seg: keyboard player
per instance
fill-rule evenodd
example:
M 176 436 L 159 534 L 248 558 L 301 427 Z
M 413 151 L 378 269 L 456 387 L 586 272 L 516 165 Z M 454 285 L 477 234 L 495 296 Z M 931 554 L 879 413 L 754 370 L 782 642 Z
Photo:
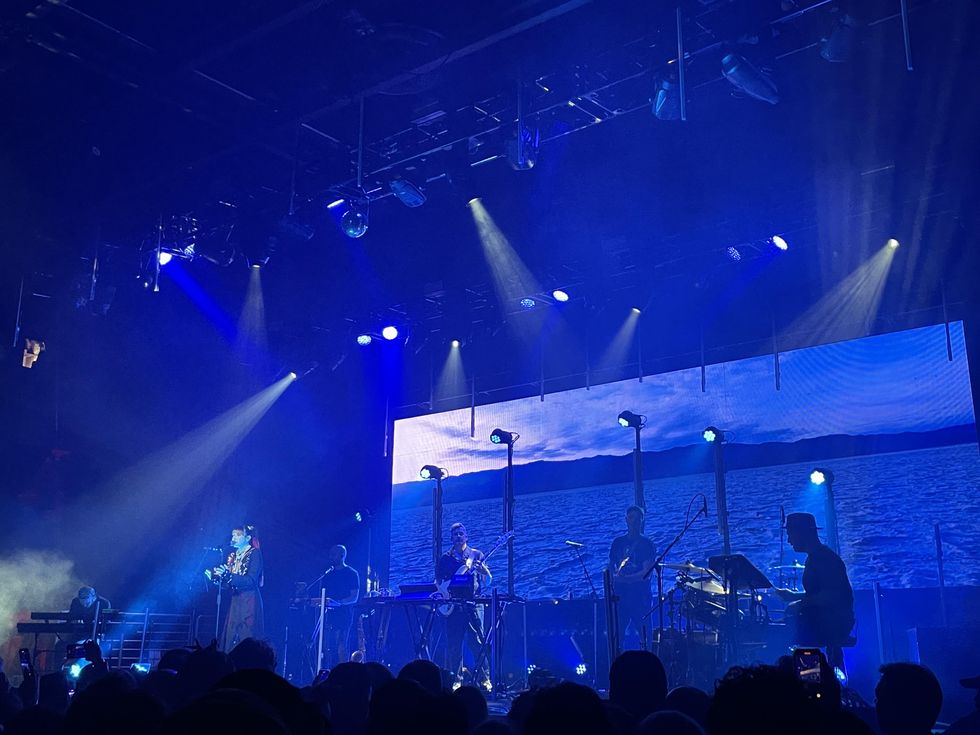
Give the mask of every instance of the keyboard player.
M 111 608 L 109 601 L 99 596 L 94 588 L 90 586 L 82 586 L 78 591 L 77 596 L 73 598 L 69 606 L 68 621 L 85 623 L 90 626 L 94 623 L 96 614 Z

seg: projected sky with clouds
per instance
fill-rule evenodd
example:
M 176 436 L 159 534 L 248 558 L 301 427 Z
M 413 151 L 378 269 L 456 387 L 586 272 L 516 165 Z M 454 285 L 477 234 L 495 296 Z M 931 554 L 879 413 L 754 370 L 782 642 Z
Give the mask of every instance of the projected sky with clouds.
M 772 355 L 707 367 L 707 390 L 702 393 L 700 369 L 696 368 L 605 385 L 547 395 L 544 402 L 536 397 L 476 407 L 474 437 L 470 436 L 470 409 L 421 416 L 397 421 L 394 428 L 392 545 L 411 547 L 427 542 L 428 518 L 419 514 L 415 519 L 416 532 L 401 523 L 400 514 L 418 513 L 407 508 L 425 501 L 428 485 L 418 477 L 420 466 L 433 463 L 448 468 L 447 501 L 465 503 L 466 497 L 448 490 L 506 465 L 506 451 L 487 440 L 496 426 L 522 435 L 515 449 L 516 466 L 550 461 L 556 469 L 587 458 L 630 455 L 634 433 L 619 426 L 615 417 L 625 408 L 648 416 L 643 435 L 643 452 L 660 452 L 701 442 L 701 429 L 711 424 L 730 432 L 731 442 L 746 445 L 804 443 L 833 435 L 861 437 L 909 434 L 922 435 L 924 448 L 951 441 L 935 439 L 937 432 L 961 426 L 960 435 L 975 444 L 974 416 L 962 323 L 950 325 L 954 360 L 947 360 L 945 331 L 942 325 L 792 351 L 780 355 L 781 387 L 775 390 Z M 393 555 L 392 575 L 412 575 L 412 570 L 398 567 L 407 558 Z M 616 509 L 607 538 L 619 533 L 621 508 Z M 593 490 L 599 485 L 595 476 L 585 473 L 582 482 Z M 497 516 L 486 528 L 500 531 Z M 962 481 L 973 482 L 974 472 Z

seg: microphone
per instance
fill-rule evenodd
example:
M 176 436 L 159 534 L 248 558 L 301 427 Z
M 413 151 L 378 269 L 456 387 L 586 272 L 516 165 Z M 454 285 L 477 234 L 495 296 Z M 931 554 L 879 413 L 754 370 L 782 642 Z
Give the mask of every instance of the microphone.
M 584 543 L 577 542 L 569 540 L 564 541 L 564 543 L 569 546 L 575 548 L 580 548 L 584 547 Z
M 786 516 L 784 508 L 781 504 L 780 508 L 780 512 L 781 526 L 785 527 L 786 521 Z
M 217 552 L 221 552 L 225 549 L 223 547 L 211 546 L 205 546 L 204 548 L 203 546 L 203 551 Z
M 702 511 L 704 515 L 705 518 L 709 517 L 708 516 L 708 508 L 707 499 L 705 495 L 703 495 L 703 507 Z

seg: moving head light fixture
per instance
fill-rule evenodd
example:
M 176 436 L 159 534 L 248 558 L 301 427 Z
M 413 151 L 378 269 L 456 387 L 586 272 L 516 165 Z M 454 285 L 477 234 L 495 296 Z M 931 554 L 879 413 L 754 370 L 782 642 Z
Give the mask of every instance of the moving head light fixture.
M 520 435 L 515 432 L 511 432 L 496 428 L 490 435 L 490 440 L 492 444 L 512 445 L 519 439 Z

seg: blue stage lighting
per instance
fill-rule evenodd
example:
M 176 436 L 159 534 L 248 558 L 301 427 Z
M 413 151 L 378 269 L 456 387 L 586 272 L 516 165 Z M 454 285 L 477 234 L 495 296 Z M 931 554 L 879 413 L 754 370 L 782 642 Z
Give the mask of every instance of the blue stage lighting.
M 346 200 L 344 199 L 337 199 L 327 204 L 327 209 L 333 209 L 338 207 L 344 204 Z
M 826 478 L 824 474 L 821 470 L 813 470 L 810 475 L 810 482 L 815 485 L 822 485 L 826 482 Z
M 358 345 L 362 346 L 366 346 L 371 344 L 373 340 L 370 334 L 361 334 L 356 337 L 356 341 Z
M 569 301 L 569 296 L 567 292 L 561 289 L 556 289 L 551 293 L 556 302 L 560 302 L 563 303 Z
M 898 240 L 893 238 L 889 238 L 885 244 L 893 250 L 898 248 L 900 244 Z
M 423 479 L 444 479 L 448 478 L 449 474 L 448 470 L 444 468 L 440 468 L 434 465 L 424 465 L 420 471 L 420 477 Z
M 772 235 L 771 240 L 774 246 L 783 251 L 787 251 L 789 248 L 787 241 L 783 237 L 779 235 Z
M 776 104 L 779 100 L 778 90 L 772 80 L 742 56 L 730 52 L 722 58 L 722 72 L 726 79 L 734 86 L 747 95 L 771 104 Z
M 536 302 L 533 298 L 525 297 L 520 300 L 520 306 L 525 309 L 532 309 L 536 306 Z
M 158 261 L 160 266 L 164 266 L 168 264 L 172 260 L 173 256 L 171 253 L 165 251 L 161 251 L 158 256 Z
M 516 432 L 509 432 L 498 428 L 493 430 L 490 436 L 490 442 L 496 444 L 511 445 L 515 443 L 519 436 Z
M 719 434 L 718 430 L 713 427 L 709 427 L 704 430 L 702 435 L 705 441 L 709 442 L 715 442 Z
M 452 339 L 454 340 L 451 340 L 451 347 L 455 348 L 459 348 L 461 344 L 460 340 L 456 339 Z
M 585 676 L 587 673 L 587 665 L 584 663 L 579 663 L 575 668 L 575 673 L 579 676 Z
M 740 262 L 742 258 L 740 251 L 734 246 L 729 246 L 726 250 L 726 254 L 732 261 L 736 262 Z
M 363 522 L 364 518 L 363 514 L 359 511 L 355 512 L 354 517 L 355 522 L 359 523 Z
M 385 339 L 389 341 L 393 340 L 397 338 L 399 333 L 397 327 L 388 325 L 382 329 L 382 335 Z
M 645 416 L 636 414 L 627 410 L 623 410 L 618 417 L 618 421 L 621 426 L 625 428 L 642 428 L 645 424 Z

